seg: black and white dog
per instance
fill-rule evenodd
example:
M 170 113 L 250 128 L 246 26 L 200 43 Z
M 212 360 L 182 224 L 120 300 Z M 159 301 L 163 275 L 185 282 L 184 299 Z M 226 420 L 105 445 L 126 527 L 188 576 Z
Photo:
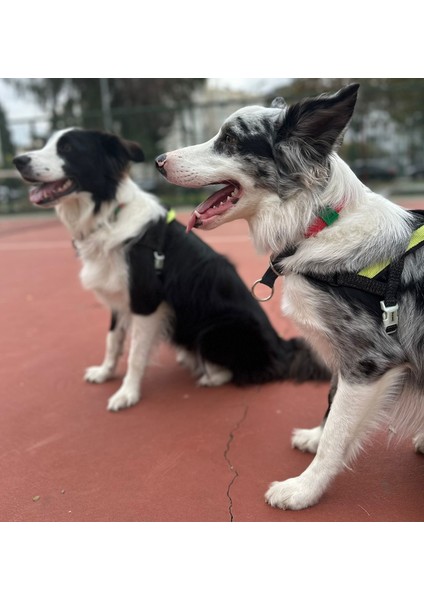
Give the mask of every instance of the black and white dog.
M 157 167 L 171 183 L 188 187 L 198 187 L 221 182 L 225 187 L 206 200 L 193 213 L 187 228 L 212 229 L 235 219 L 246 219 L 258 251 L 271 254 L 275 272 L 284 275 L 283 311 L 293 318 L 334 373 L 333 402 L 321 426 L 308 430 L 294 430 L 293 446 L 317 453 L 311 464 L 299 477 L 273 483 L 265 495 L 269 504 L 286 509 L 302 509 L 317 503 L 333 479 L 359 451 L 367 433 L 384 421 L 399 435 L 409 431 L 414 437 L 415 450 L 424 452 L 424 220 L 423 214 L 407 211 L 365 187 L 336 152 L 354 109 L 359 85 L 352 84 L 331 95 L 325 94 L 287 106 L 283 99 L 277 97 L 270 108 L 251 106 L 238 110 L 226 120 L 216 136 L 206 143 L 173 151 L 156 158 Z
M 232 381 L 238 385 L 263 383 L 274 380 L 294 379 L 298 381 L 328 379 L 328 371 L 317 362 L 301 339 L 284 340 L 278 336 L 264 312 L 253 299 L 231 263 L 194 235 L 186 236 L 183 226 L 151 195 L 139 189 L 129 176 L 130 163 L 144 161 L 143 152 L 137 144 L 106 133 L 73 128 L 55 133 L 43 148 L 17 157 L 13 161 L 24 179 L 35 184 L 30 193 L 30 201 L 41 207 L 55 207 L 59 217 L 70 232 L 83 265 L 80 275 L 82 286 L 93 291 L 112 312 L 111 326 L 106 341 L 106 352 L 102 365 L 87 368 L 85 379 L 90 382 L 101 383 L 113 377 L 128 329 L 131 324 L 131 338 L 127 371 L 121 387 L 109 400 L 108 409 L 115 411 L 133 405 L 139 400 L 141 382 L 154 342 L 165 334 L 178 349 L 177 359 L 192 370 L 200 385 L 217 386 Z

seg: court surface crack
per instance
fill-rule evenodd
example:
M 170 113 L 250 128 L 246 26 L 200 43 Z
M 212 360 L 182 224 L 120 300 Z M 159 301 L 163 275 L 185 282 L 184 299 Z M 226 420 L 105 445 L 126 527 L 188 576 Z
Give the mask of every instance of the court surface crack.
M 226 494 L 230 503 L 228 508 L 231 522 L 235 519 L 232 511 L 233 503 L 231 495 L 231 489 L 233 485 L 239 474 L 230 460 L 228 456 L 230 449 L 232 443 L 236 432 L 246 418 L 248 410 L 248 406 L 246 405 L 242 416 L 236 424 L 230 433 L 228 439 L 224 453 L 224 458 L 228 465 L 230 471 L 234 473 L 233 477 L 230 482 L 228 486 Z

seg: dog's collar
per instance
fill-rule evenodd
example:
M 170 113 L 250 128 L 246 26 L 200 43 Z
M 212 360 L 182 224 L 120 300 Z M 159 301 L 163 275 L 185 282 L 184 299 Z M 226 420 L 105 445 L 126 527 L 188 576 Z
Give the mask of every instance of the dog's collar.
M 252 286 L 251 291 L 256 300 L 260 302 L 265 302 L 271 299 L 274 293 L 274 284 L 276 279 L 285 273 L 279 271 L 279 263 L 284 259 L 294 254 L 297 250 L 297 246 L 292 246 L 275 256 L 271 256 L 268 269 L 264 274 L 261 279 L 256 280 Z M 313 237 L 321 231 L 335 222 L 339 218 L 339 214 L 346 203 L 342 201 L 334 207 L 327 206 L 322 209 L 318 215 L 305 232 L 304 237 L 307 238 Z M 271 289 L 271 293 L 266 297 L 259 297 L 256 293 L 256 287 L 260 284 L 265 285 Z
M 124 208 L 125 204 L 119 203 L 115 208 L 113 212 L 113 216 L 114 220 L 116 220 L 119 214 L 123 208 Z
M 321 210 L 317 217 L 310 226 L 306 232 L 305 235 L 306 238 L 312 237 L 316 235 L 326 227 L 332 225 L 339 218 L 339 214 L 345 205 L 344 201 L 337 204 L 335 208 L 328 206 Z

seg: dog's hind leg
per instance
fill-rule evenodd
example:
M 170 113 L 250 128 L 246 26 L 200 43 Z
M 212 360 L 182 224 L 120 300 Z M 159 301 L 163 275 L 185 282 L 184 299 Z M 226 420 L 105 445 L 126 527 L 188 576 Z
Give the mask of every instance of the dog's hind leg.
M 232 372 L 224 367 L 215 364 L 208 361 L 203 361 L 199 355 L 193 352 L 190 352 L 184 349 L 179 349 L 177 352 L 177 362 L 190 370 L 193 376 L 197 378 L 198 385 L 206 387 L 216 387 L 224 384 L 232 380 L 233 376 Z
M 322 421 L 319 426 L 311 429 L 294 429 L 292 436 L 292 447 L 296 448 L 304 452 L 310 452 L 314 454 L 317 452 L 319 442 L 331 408 L 331 405 L 337 390 L 337 375 L 333 377 L 328 396 L 328 407 Z
M 192 374 L 196 377 L 200 377 L 203 372 L 202 366 L 198 356 L 195 352 L 191 352 L 183 348 L 178 348 L 176 356 L 177 363 L 189 369 Z
M 380 412 L 388 395 L 399 394 L 405 373 L 403 369 L 393 369 L 372 383 L 351 383 L 339 376 L 337 389 L 318 447 L 316 455 L 309 467 L 299 476 L 282 482 L 273 482 L 265 496 L 268 503 L 279 508 L 296 510 L 305 508 L 317 503 L 332 481 L 360 448 L 366 433 L 377 424 Z
M 133 314 L 131 318 L 131 340 L 128 361 L 128 368 L 122 384 L 120 388 L 108 401 L 108 410 L 115 411 L 132 406 L 138 402 L 140 398 L 140 388 L 142 379 L 153 345 L 163 331 L 165 326 L 168 309 L 163 302 L 155 312 L 149 315 L 145 315 Z
M 122 354 L 130 317 L 128 313 L 120 313 L 112 312 L 112 316 L 110 328 L 106 338 L 106 349 L 104 358 L 101 365 L 88 367 L 85 372 L 84 379 L 89 382 L 94 383 L 102 383 L 112 378 L 115 373 L 119 358 Z
M 199 378 L 198 383 L 201 386 L 212 387 L 216 387 L 227 383 L 231 380 L 233 376 L 232 372 L 224 367 L 205 361 L 204 364 L 204 374 Z

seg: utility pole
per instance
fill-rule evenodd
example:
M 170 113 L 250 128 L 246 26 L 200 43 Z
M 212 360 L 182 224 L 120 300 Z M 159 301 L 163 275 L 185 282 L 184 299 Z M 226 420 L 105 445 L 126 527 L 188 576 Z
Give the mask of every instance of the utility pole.
M 2 140 L 1 129 L 0 130 L 0 167 L 1 169 L 4 165 L 4 157 Z
M 110 98 L 110 92 L 109 83 L 108 79 L 100 78 L 100 84 L 101 102 L 102 110 L 103 128 L 108 131 L 113 132 L 113 124 L 111 111 Z

